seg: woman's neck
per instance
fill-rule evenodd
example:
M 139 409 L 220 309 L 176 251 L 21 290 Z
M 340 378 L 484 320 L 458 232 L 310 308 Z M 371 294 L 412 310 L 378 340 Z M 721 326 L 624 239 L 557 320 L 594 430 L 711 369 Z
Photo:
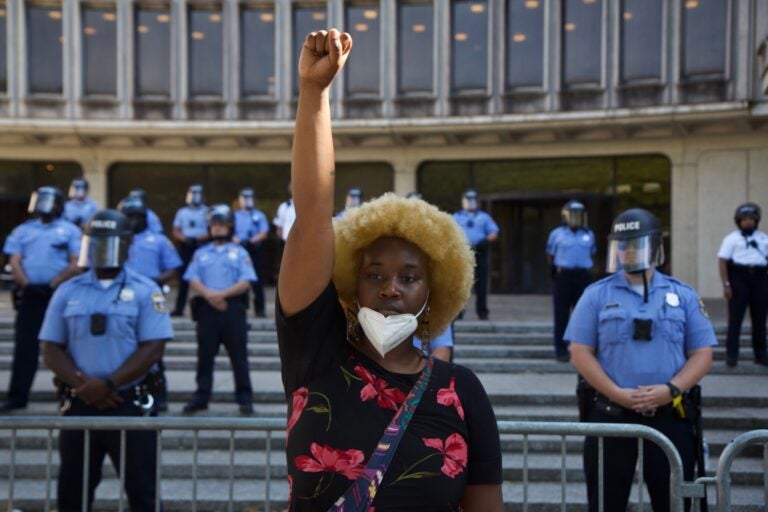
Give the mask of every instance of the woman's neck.
M 363 341 L 359 348 L 365 355 L 388 371 L 395 373 L 406 374 L 414 374 L 423 370 L 426 360 L 412 344 L 412 336 L 409 337 L 389 352 L 383 357 L 376 351 L 367 339 L 363 336 Z

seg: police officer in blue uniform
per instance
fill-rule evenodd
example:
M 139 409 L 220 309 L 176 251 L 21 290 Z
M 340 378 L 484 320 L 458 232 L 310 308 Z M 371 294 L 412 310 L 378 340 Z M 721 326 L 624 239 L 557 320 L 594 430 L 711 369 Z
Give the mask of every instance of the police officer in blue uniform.
M 148 227 L 147 208 L 139 196 L 129 196 L 120 202 L 120 211 L 128 218 L 133 234 L 132 242 L 129 248 L 125 267 L 153 280 L 167 293 L 166 284 L 177 275 L 178 270 L 182 265 L 182 261 L 172 243 L 161 233 L 152 232 Z M 158 362 L 156 379 L 159 384 L 155 398 L 158 411 L 163 412 L 167 411 L 167 389 L 165 375 L 165 368 L 162 359 Z
M 82 228 L 89 219 L 98 209 L 98 204 L 88 196 L 89 188 L 89 182 L 83 178 L 76 178 L 71 181 L 68 193 L 69 200 L 64 205 L 63 218 Z
M 489 263 L 489 244 L 498 238 L 499 228 L 491 216 L 482 210 L 478 210 L 477 195 L 476 190 L 469 189 L 464 192 L 462 199 L 462 210 L 458 211 L 453 214 L 454 219 L 463 230 L 474 252 L 476 261 L 475 276 L 476 311 L 479 319 L 488 320 L 489 311 L 487 305 L 487 294 Z
M 208 209 L 203 203 L 203 185 L 195 184 L 189 187 L 186 197 L 186 205 L 178 210 L 173 221 L 172 237 L 179 245 L 179 252 L 183 262 L 181 273 L 184 274 L 197 248 L 208 239 L 207 217 Z M 180 281 L 176 303 L 172 316 L 182 316 L 187 299 L 189 285 L 185 277 Z
M 239 202 L 240 208 L 234 212 L 234 234 L 233 241 L 242 245 L 250 256 L 257 276 L 263 275 L 262 268 L 262 245 L 269 232 L 269 222 L 264 212 L 255 208 L 255 195 L 252 188 L 245 188 L 240 191 Z M 262 279 L 251 282 L 254 295 L 254 312 L 256 317 L 262 318 L 266 317 L 264 292 Z
M 570 314 L 584 290 L 591 282 L 590 270 L 593 265 L 592 257 L 596 251 L 594 234 L 587 226 L 587 211 L 583 204 L 572 199 L 564 205 L 561 211 L 562 225 L 554 229 L 549 235 L 546 248 L 546 259 L 552 270 L 553 288 L 554 335 L 554 344 L 555 358 L 562 363 L 570 360 L 567 344 L 562 340 Z
M 728 329 L 726 343 L 726 364 L 731 367 L 736 366 L 738 361 L 741 327 L 747 306 L 750 311 L 752 327 L 752 344 L 755 363 L 768 366 L 768 351 L 766 345 L 766 318 L 768 314 L 768 234 L 758 230 L 761 214 L 761 208 L 756 203 L 744 203 L 737 208 L 733 218 L 738 228 L 725 237 L 718 252 L 719 271 L 728 305 Z
M 616 273 L 589 286 L 576 305 L 565 333 L 565 339 L 569 340 L 573 365 L 591 387 L 589 393 L 580 394 L 580 400 L 588 396 L 582 415 L 587 422 L 641 424 L 657 429 L 671 440 L 682 457 L 685 481 L 692 481 L 701 436 L 688 403 L 698 391 L 697 384 L 711 367 L 715 334 L 702 303 L 691 287 L 656 270 L 664 261 L 661 226 L 658 220 L 647 210 L 631 209 L 620 214 L 613 223 L 609 240 L 607 271 Z M 638 453 L 638 441 L 631 438 L 604 438 L 604 506 L 606 511 L 626 510 Z M 665 455 L 652 442 L 644 442 L 644 474 L 654 512 L 670 510 L 669 467 Z M 598 510 L 598 439 L 587 437 L 583 449 L 590 512 Z
M 6 401 L 0 405 L 0 413 L 26 407 L 31 387 L 37 370 L 39 353 L 38 334 L 49 302 L 55 288 L 77 273 L 76 263 L 80 245 L 80 229 L 73 224 L 60 218 L 64 202 L 63 192 L 55 187 L 41 187 L 32 193 L 28 210 L 32 218 L 14 229 L 5 241 L 4 252 L 10 257 L 9 261 L 15 284 L 18 288 L 14 294 L 17 313 L 14 326 L 15 334 L 14 354 L 11 377 Z
M 132 233 L 127 218 L 116 210 L 101 210 L 93 216 L 86 227 L 78 264 L 91 269 L 67 282 L 55 292 L 40 333 L 44 361 L 58 379 L 63 414 L 67 416 L 138 416 L 152 414 L 152 387 L 146 380 L 149 370 L 162 356 L 165 342 L 174 336 L 163 294 L 155 282 L 123 267 Z M 124 479 L 131 510 L 155 510 L 156 436 L 153 431 L 128 431 Z M 59 439 L 60 465 L 58 481 L 58 509 L 64 511 L 82 510 L 84 435 L 82 431 L 62 430 Z M 101 476 L 104 455 L 109 455 L 116 471 L 120 471 L 120 433 L 116 431 L 93 431 L 90 437 L 88 510 Z
M 345 208 L 336 215 L 336 219 L 342 219 L 347 212 L 351 209 L 358 207 L 362 202 L 363 194 L 361 188 L 357 187 L 349 188 L 347 195 L 345 199 Z
M 197 388 L 192 399 L 183 409 L 183 413 L 193 413 L 207 409 L 212 392 L 214 359 L 221 343 L 227 348 L 235 379 L 235 397 L 242 415 L 253 413 L 251 383 L 248 364 L 246 311 L 247 307 L 247 293 L 251 282 L 257 279 L 249 255 L 241 245 L 232 242 L 233 214 L 228 205 L 220 204 L 212 207 L 208 215 L 208 224 L 212 241 L 197 250 L 184 276 L 197 296 L 193 300 L 191 305 L 193 317 L 197 323 L 198 357 L 196 377 Z
M 147 218 L 148 228 L 151 232 L 158 233 L 162 233 L 164 232 L 161 220 L 160 219 L 156 212 L 149 208 L 145 190 L 139 188 L 129 191 L 129 197 L 138 197 L 144 204 L 147 208 Z

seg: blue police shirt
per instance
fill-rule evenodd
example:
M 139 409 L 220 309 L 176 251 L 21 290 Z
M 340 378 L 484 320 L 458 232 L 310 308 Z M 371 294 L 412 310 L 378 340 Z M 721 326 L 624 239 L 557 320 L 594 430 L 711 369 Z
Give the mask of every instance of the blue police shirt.
M 143 342 L 172 339 L 173 331 L 164 296 L 155 283 L 127 268 L 117 276 L 109 287 L 104 289 L 92 270 L 64 282 L 55 292 L 48 307 L 39 336 L 40 340 L 66 346 L 76 366 L 85 374 L 97 378 L 106 378 L 123 365 Z M 90 316 L 96 312 L 107 316 L 106 331 L 103 335 L 92 335 L 90 327 Z
M 561 226 L 552 230 L 549 236 L 546 249 L 546 253 L 553 257 L 553 262 L 556 267 L 590 269 L 593 265 L 592 257 L 596 251 L 595 240 L 593 232 L 588 229 L 578 229 L 574 232 L 568 226 Z
M 486 240 L 488 235 L 499 232 L 499 228 L 490 215 L 483 211 L 479 210 L 470 212 L 466 210 L 461 210 L 453 213 L 453 219 L 457 222 L 464 232 L 471 246 L 473 247 Z
M 85 199 L 81 200 L 72 199 L 65 202 L 62 217 L 67 220 L 78 225 L 85 224 L 98 209 L 98 204 L 93 199 L 86 197 Z
M 162 223 L 158 215 L 151 209 L 147 209 L 147 221 L 148 229 L 153 232 L 158 233 L 163 233 L 163 228 Z
M 67 268 L 70 256 L 77 256 L 80 250 L 81 232 L 79 228 L 69 221 L 58 219 L 46 224 L 39 219 L 32 219 L 16 227 L 6 239 L 3 251 L 9 255 L 17 254 L 21 256 L 21 266 L 31 284 L 48 284 L 57 275 Z
M 449 325 L 444 332 L 431 341 L 430 339 L 430 349 L 433 350 L 437 348 L 446 347 L 452 348 L 454 345 L 454 338 L 452 325 Z M 421 350 L 421 339 L 415 335 L 413 337 L 413 346 L 419 350 Z
M 253 268 L 252 262 L 246 250 L 240 245 L 230 242 L 218 246 L 211 242 L 197 249 L 194 254 L 192 260 L 183 277 L 187 282 L 194 279 L 199 281 L 206 287 L 213 290 L 224 290 L 241 281 L 258 281 L 257 277 Z
M 718 344 L 714 330 L 702 303 L 692 288 L 676 279 L 655 271 L 649 284 L 648 303 L 643 303 L 643 297 L 632 289 L 629 281 L 622 271 L 592 284 L 587 288 L 575 307 L 563 339 L 595 348 L 597 359 L 608 376 L 620 387 L 627 388 L 666 383 L 676 375 L 684 365 L 689 351 Z M 634 319 L 652 319 L 651 341 L 644 341 L 633 339 Z
M 198 207 L 185 206 L 179 209 L 176 214 L 173 222 L 173 226 L 180 229 L 183 236 L 189 238 L 195 238 L 202 235 L 207 234 L 208 229 L 206 216 L 208 209 L 204 204 Z
M 265 214 L 261 211 L 255 208 L 250 210 L 241 209 L 234 211 L 234 232 L 236 237 L 242 241 L 248 241 L 253 237 L 269 230 L 269 223 Z
M 183 263 L 175 248 L 168 238 L 161 234 L 155 233 L 147 229 L 135 235 L 129 249 L 125 267 L 153 280 L 167 270 L 181 267 Z

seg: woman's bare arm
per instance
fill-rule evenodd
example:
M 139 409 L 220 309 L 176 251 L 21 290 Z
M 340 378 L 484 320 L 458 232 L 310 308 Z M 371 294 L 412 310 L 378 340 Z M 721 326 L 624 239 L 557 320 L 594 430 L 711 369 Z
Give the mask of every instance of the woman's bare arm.
M 329 88 L 334 78 L 343 67 L 352 46 L 352 39 L 348 34 L 332 29 L 310 33 L 305 40 L 299 60 L 300 89 L 293 145 L 291 173 L 293 196 L 296 212 L 296 220 L 289 234 L 283 255 L 278 284 L 280 302 L 284 314 L 291 315 L 305 308 L 322 292 L 331 279 L 334 262 L 334 235 L 332 223 L 335 164 L 330 115 Z

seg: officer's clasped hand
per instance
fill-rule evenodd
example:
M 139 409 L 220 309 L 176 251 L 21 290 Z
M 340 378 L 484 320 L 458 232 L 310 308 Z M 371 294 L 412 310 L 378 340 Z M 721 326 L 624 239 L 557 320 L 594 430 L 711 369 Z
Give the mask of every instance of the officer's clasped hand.
M 91 377 L 78 372 L 77 376 L 80 380 L 80 384 L 72 389 L 74 396 L 86 403 L 95 407 L 100 410 L 110 409 L 118 406 L 124 400 L 115 392 L 110 390 L 103 380 Z

